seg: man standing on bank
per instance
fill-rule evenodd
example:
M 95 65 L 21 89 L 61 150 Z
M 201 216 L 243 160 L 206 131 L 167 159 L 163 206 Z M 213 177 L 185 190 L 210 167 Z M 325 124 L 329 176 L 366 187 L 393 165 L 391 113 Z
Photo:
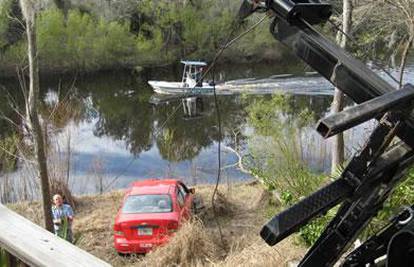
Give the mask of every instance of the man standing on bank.
M 52 207 L 52 213 L 54 226 L 55 234 L 56 235 L 72 243 L 73 241 L 72 225 L 74 214 L 73 210 L 70 205 L 63 203 L 63 199 L 61 195 L 57 194 L 53 196 L 53 201 L 54 205 Z

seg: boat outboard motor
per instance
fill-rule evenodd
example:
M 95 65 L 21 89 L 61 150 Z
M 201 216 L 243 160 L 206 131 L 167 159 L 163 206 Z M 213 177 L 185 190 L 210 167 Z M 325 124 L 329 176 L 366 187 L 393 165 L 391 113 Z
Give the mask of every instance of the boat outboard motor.
M 414 220 L 411 220 L 411 222 L 401 230 L 394 235 L 388 245 L 387 258 L 387 267 L 394 267 L 407 266 L 414 263 Z

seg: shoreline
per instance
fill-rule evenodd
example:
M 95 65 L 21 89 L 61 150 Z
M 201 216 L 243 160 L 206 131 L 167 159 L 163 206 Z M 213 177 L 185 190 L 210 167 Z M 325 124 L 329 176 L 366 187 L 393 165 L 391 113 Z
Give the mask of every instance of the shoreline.
M 94 75 L 102 73 L 122 71 L 128 71 L 132 73 L 139 74 L 142 72 L 166 68 L 170 69 L 179 66 L 181 70 L 180 59 L 175 62 L 169 62 L 161 64 L 129 64 L 114 66 L 101 67 L 91 70 L 85 70 L 79 71 L 79 69 L 73 68 L 66 68 L 59 66 L 54 68 L 49 66 L 40 66 L 40 74 L 41 78 L 44 78 L 67 75 L 78 75 L 81 77 L 90 75 Z M 240 66 L 247 66 L 259 64 L 267 65 L 280 63 L 288 61 L 293 61 L 294 64 L 300 64 L 299 60 L 292 56 L 288 55 L 283 57 L 271 58 L 256 60 L 228 60 L 224 59 L 215 66 L 223 67 L 235 65 Z M 5 68 L 0 68 L 0 79 L 8 79 L 13 80 L 18 79 L 17 71 L 16 70 L 18 66 L 10 66 L 10 65 Z M 204 60 L 209 63 L 210 63 L 210 60 Z

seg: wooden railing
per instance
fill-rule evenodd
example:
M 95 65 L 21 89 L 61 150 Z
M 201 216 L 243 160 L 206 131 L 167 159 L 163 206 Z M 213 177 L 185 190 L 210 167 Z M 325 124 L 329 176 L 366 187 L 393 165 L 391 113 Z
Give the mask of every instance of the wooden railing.
M 58 237 L 12 211 L 0 204 L 0 248 L 7 252 L 3 254 L 3 263 L 7 266 L 57 266 L 62 267 L 85 266 L 90 267 L 101 266 L 105 267 L 110 265 L 70 243 Z

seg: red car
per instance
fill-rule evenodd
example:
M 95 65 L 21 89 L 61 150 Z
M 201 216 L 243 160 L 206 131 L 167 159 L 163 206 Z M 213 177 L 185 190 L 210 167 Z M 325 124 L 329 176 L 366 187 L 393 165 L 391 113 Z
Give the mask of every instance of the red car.
M 194 195 L 195 189 L 188 189 L 180 180 L 163 180 L 153 179 L 133 183 L 127 191 L 124 197 L 122 205 L 116 217 L 114 227 L 114 247 L 120 254 L 139 253 L 148 253 L 153 247 L 164 244 L 168 241 L 170 236 L 178 229 L 182 222 L 189 218 L 192 214 Z

